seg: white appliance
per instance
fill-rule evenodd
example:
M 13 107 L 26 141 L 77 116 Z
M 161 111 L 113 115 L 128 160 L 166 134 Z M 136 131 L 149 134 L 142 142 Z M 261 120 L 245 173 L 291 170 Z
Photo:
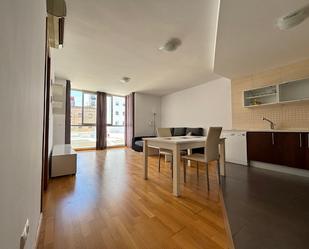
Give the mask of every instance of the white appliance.
M 246 131 L 228 130 L 226 130 L 222 132 L 222 137 L 226 137 L 225 145 L 226 143 L 226 161 L 238 164 L 246 165 L 247 167 L 247 152 L 246 135 Z

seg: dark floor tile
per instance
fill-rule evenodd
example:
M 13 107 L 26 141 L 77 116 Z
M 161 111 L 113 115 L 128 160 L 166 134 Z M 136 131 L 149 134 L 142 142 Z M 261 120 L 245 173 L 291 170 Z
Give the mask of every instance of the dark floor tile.
M 308 226 L 309 222 L 309 178 L 295 176 L 251 167 L 250 168 L 232 164 L 227 164 L 227 175 L 223 181 L 222 188 L 225 203 L 236 249 L 302 249 L 309 248 L 309 230 Z

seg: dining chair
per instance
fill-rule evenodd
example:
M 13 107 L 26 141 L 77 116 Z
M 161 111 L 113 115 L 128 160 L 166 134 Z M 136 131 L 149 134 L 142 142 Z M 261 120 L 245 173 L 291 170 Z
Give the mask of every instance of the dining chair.
M 220 173 L 220 162 L 219 147 L 220 137 L 222 129 L 222 127 L 210 127 L 208 131 L 205 146 L 205 152 L 204 154 L 196 153 L 189 155 L 184 156 L 182 157 L 183 161 L 184 171 L 184 182 L 186 182 L 186 163 L 188 160 L 197 162 L 197 177 L 199 177 L 199 163 L 205 163 L 206 165 L 207 188 L 209 192 L 209 175 L 208 166 L 209 162 L 216 161 L 217 161 L 217 168 L 218 178 L 219 184 L 221 184 Z
M 173 165 L 172 167 L 173 160 L 173 156 L 172 151 L 165 149 L 158 148 L 159 150 L 159 157 L 158 170 L 160 173 L 161 165 L 161 156 L 163 155 L 164 157 L 169 156 L 171 157 L 171 164 L 172 178 L 173 176 Z M 170 137 L 172 136 L 170 128 L 157 128 L 157 136 L 160 137 Z

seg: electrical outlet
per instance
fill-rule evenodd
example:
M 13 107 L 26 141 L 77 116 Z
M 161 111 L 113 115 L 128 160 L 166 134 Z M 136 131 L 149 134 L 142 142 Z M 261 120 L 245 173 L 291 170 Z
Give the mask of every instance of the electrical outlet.
M 29 234 L 30 227 L 29 223 L 29 219 L 27 219 L 22 233 L 20 239 L 20 249 L 24 249 L 26 244 L 27 239 Z

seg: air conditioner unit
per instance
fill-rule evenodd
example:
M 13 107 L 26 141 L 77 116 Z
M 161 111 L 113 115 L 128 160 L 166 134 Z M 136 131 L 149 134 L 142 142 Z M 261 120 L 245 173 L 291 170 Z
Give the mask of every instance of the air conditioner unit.
M 48 30 L 48 42 L 50 47 L 59 49 L 63 47 L 64 35 L 64 25 L 66 13 L 66 4 L 64 0 L 46 0 L 47 4 L 47 11 L 48 15 L 47 20 L 48 24 L 47 28 Z
M 66 15 L 66 5 L 65 0 L 46 0 L 47 8 L 47 13 L 50 15 L 58 17 L 65 17 Z
M 63 47 L 64 37 L 64 28 L 65 18 L 63 17 L 58 17 L 50 15 L 49 14 L 47 19 L 48 21 L 48 28 L 47 26 L 48 32 L 48 42 L 50 47 L 58 49 Z

